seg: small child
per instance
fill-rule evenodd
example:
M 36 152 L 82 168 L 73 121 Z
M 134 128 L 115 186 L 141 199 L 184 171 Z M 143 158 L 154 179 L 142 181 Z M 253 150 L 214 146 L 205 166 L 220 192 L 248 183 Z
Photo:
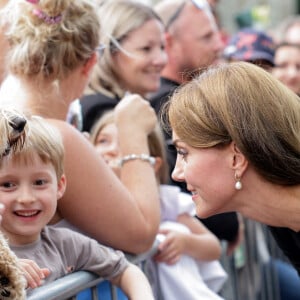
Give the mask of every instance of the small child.
M 157 238 L 161 241 L 158 247 L 158 252 L 151 261 L 147 262 L 146 266 L 153 271 L 148 273 L 154 277 L 149 276 L 157 300 L 162 293 L 163 299 L 195 299 L 216 300 L 221 298 L 217 293 L 221 288 L 227 276 L 225 272 L 218 261 L 220 257 L 221 249 L 218 239 L 200 222 L 194 218 L 195 212 L 195 206 L 189 194 L 181 193 L 178 187 L 163 184 L 168 181 L 168 172 L 162 132 L 158 125 L 148 138 L 150 154 L 134 154 L 122 156 L 119 147 L 119 133 L 114 123 L 113 112 L 106 112 L 92 128 L 90 139 L 95 146 L 96 150 L 112 168 L 117 176 L 126 176 L 126 165 L 140 159 L 152 165 L 156 173 L 157 181 L 160 187 L 161 217 L 160 229 Z
M 56 228 L 46 226 L 52 218 L 57 208 L 57 201 L 63 196 L 66 186 L 66 180 L 63 169 L 64 151 L 62 140 L 60 135 L 50 124 L 40 117 L 32 117 L 27 119 L 28 132 L 22 150 L 4 157 L 0 160 L 0 198 L 5 207 L 0 228 L 8 240 L 10 246 L 20 260 L 20 265 L 28 284 L 28 294 L 32 293 L 32 289 L 55 280 L 71 272 L 82 270 L 89 271 L 110 280 L 114 284 L 120 287 L 129 298 L 137 300 L 145 299 L 154 300 L 153 295 L 147 279 L 141 270 L 136 266 L 128 262 L 123 253 L 101 245 L 96 241 L 81 234 L 65 228 Z

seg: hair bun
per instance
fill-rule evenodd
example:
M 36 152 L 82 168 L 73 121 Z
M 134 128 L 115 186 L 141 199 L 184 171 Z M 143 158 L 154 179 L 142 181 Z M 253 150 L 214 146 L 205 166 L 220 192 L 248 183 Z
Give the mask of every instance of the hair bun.
M 41 0 L 36 2 L 38 2 L 38 4 L 39 8 L 42 12 L 51 17 L 55 17 L 61 15 L 63 15 L 63 12 L 70 6 L 71 2 L 71 0 Z M 28 0 L 31 1 L 37 1 L 35 0 Z

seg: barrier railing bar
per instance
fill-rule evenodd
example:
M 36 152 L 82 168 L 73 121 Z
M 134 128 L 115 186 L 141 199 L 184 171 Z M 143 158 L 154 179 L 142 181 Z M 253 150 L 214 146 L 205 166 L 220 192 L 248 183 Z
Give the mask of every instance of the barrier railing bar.
M 70 298 L 85 289 L 94 286 L 103 281 L 103 279 L 91 273 L 83 271 L 80 271 L 67 275 L 52 282 L 44 286 L 35 289 L 31 296 L 28 297 L 28 299 L 33 300 L 39 300 L 43 299 L 52 300 L 61 300 Z
M 31 295 L 26 299 L 31 300 L 55 300 L 74 299 L 76 300 L 76 294 L 86 289 L 94 287 L 96 288 L 92 290 L 93 295 L 93 299 L 98 300 L 98 295 L 96 285 L 105 280 L 92 273 L 84 271 L 79 271 L 67 275 L 52 282 L 44 286 L 35 289 Z M 158 240 L 155 240 L 150 250 L 144 253 L 138 255 L 126 254 L 127 259 L 136 265 L 142 263 L 146 259 L 152 256 L 156 253 L 159 242 Z M 116 288 L 112 286 L 113 290 L 112 292 L 113 300 L 117 300 Z M 71 297 L 75 296 L 74 298 Z

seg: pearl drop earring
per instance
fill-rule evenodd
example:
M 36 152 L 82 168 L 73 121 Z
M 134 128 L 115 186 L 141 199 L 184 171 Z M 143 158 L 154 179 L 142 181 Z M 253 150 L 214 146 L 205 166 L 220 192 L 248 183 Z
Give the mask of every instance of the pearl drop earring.
M 235 188 L 237 190 L 241 190 L 242 188 L 242 183 L 239 176 L 236 174 L 235 175 L 235 181 L 236 179 Z

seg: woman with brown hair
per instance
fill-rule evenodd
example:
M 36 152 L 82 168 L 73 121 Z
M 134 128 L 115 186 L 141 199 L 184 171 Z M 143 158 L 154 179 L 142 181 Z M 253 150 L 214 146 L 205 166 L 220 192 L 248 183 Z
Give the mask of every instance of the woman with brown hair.
M 298 97 L 269 73 L 250 63 L 238 62 L 211 68 L 177 91 L 170 101 L 168 108 L 168 116 L 173 133 L 173 140 L 177 150 L 177 160 L 172 179 L 186 182 L 196 206 L 197 215 L 204 218 L 222 212 L 237 211 L 245 216 L 269 225 L 273 234 L 279 245 L 298 271 L 300 272 L 300 165 L 300 103 Z

